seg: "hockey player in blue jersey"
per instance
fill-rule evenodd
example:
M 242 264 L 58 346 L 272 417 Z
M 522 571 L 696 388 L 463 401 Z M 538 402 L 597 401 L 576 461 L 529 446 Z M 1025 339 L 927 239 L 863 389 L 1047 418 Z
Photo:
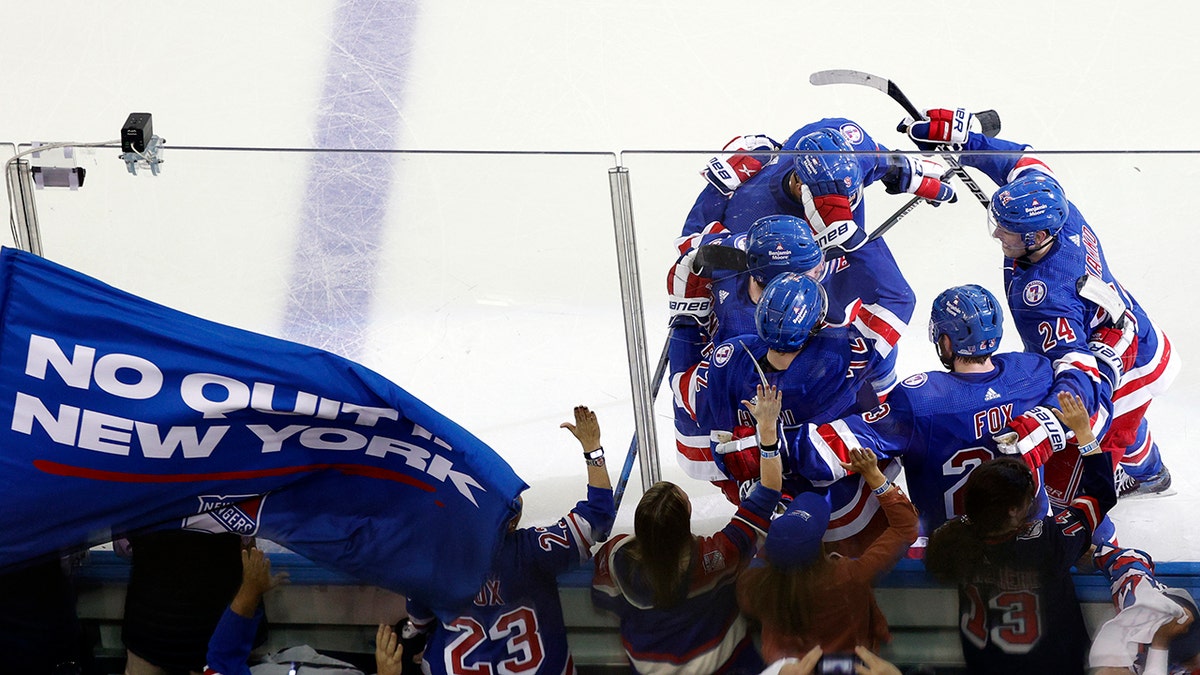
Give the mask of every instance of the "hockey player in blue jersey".
M 429 635 L 423 658 L 424 672 L 439 675 L 465 675 L 491 671 L 548 675 L 571 675 L 576 672 L 568 646 L 556 576 L 591 559 L 591 546 L 606 539 L 615 517 L 613 495 L 600 441 L 600 430 L 594 412 L 583 406 L 574 408 L 574 423 L 562 424 L 579 440 L 587 466 L 588 482 L 587 500 L 579 502 L 571 512 L 552 526 L 517 528 L 515 519 L 472 606 L 461 607 L 456 614 L 436 614 L 409 598 L 407 608 L 413 629 Z
M 732 248 L 742 245 L 744 235 L 762 218 L 786 216 L 801 220 L 826 257 L 824 283 L 829 301 L 827 321 L 836 324 L 851 323 L 869 338 L 885 360 L 871 386 L 883 397 L 895 384 L 896 346 L 912 316 L 916 298 L 883 239 L 869 241 L 863 227 L 866 208 L 862 196 L 865 186 L 880 180 L 891 193 L 911 192 L 937 203 L 954 199 L 953 189 L 939 179 L 945 170 L 937 163 L 896 154 L 875 142 L 858 124 L 843 118 L 827 118 L 797 129 L 782 146 L 766 136 L 739 137 L 730 142 L 727 154 L 710 159 L 702 173 L 708 182 L 689 213 L 680 238 L 675 242 L 680 257 L 668 274 L 671 316 L 670 371 L 673 379 L 699 361 L 702 349 L 738 332 L 731 329 L 716 337 L 712 331 L 712 314 L 718 300 L 729 295 L 712 288 L 705 274 L 712 268 L 699 260 L 702 246 L 718 242 Z M 677 460 L 694 479 L 716 481 L 720 479 L 703 444 L 703 435 L 690 426 L 685 412 L 676 405 Z M 749 326 L 749 312 L 741 320 Z
M 693 380 L 685 377 L 718 344 L 735 336 L 755 332 L 755 308 L 767 284 L 777 276 L 787 273 L 804 274 L 819 282 L 825 275 L 826 267 L 823 253 L 814 241 L 806 223 L 795 216 L 768 216 L 758 220 L 746 234 L 726 233 L 706 236 L 699 248 L 677 267 L 687 266 L 681 273 L 693 277 L 706 286 L 702 292 L 712 308 L 705 326 L 680 324 L 674 331 L 670 348 L 671 384 L 675 397 L 675 418 L 677 459 L 686 472 L 694 478 L 720 483 L 726 479 L 714 462 L 709 447 L 709 431 L 698 426 L 679 393 L 679 387 L 690 388 Z M 722 488 L 736 496 L 736 486 L 721 484 Z M 700 260 L 700 267 L 693 272 L 692 260 Z
M 788 215 L 804 219 L 827 258 L 828 278 L 824 283 L 829 296 L 829 322 L 855 324 L 863 334 L 878 340 L 883 355 L 894 363 L 892 352 L 912 315 L 916 298 L 883 240 L 866 241 L 864 188 L 879 180 L 891 194 L 910 192 L 936 203 L 954 200 L 953 188 L 939 179 L 945 168 L 935 161 L 894 154 L 874 141 L 856 122 L 842 118 L 828 118 L 800 127 L 780 147 L 764 135 L 734 139 L 739 148 L 728 155 L 711 159 L 703 173 L 709 182 L 692 207 L 676 245 L 681 258 L 697 248 L 704 236 L 721 233 L 745 234 L 760 217 Z M 679 282 L 688 276 L 677 268 L 669 285 L 674 315 L 696 306 L 685 293 L 698 286 Z M 886 377 L 874 385 L 883 394 L 896 382 Z
M 901 458 L 911 499 L 920 513 L 920 535 L 923 539 L 944 522 L 962 515 L 962 490 L 970 470 L 1001 454 L 993 437 L 1005 427 L 1013 415 L 1040 405 L 1052 405 L 1054 375 L 1049 359 L 1029 352 L 996 354 L 1003 334 L 1003 311 L 997 299 L 983 287 L 973 284 L 948 288 L 933 301 L 928 333 L 947 372 L 920 373 L 904 379 L 883 404 L 865 413 L 818 424 L 806 424 L 789 450 L 788 464 L 820 486 L 847 475 L 841 464 L 851 448 L 870 447 L 882 458 Z M 1048 513 L 1048 501 L 1041 487 L 1039 466 L 1033 465 L 1038 482 L 1035 516 Z
M 1153 397 L 1165 391 L 1180 368 L 1167 336 L 1152 322 L 1134 296 L 1119 283 L 1107 264 L 1099 238 L 1042 160 L 1027 152 L 1031 147 L 970 131 L 970 114 L 963 110 L 929 110 L 925 121 L 904 120 L 901 125 L 920 145 L 949 144 L 962 149 L 962 164 L 980 169 L 1001 187 L 992 197 L 990 211 L 994 237 L 999 240 L 1004 254 L 1004 280 L 1012 316 L 1027 351 L 1045 354 L 1056 363 L 1057 389 L 1071 391 L 1081 397 L 1102 431 L 1101 446 L 1120 460 L 1122 496 L 1162 493 L 1170 487 L 1170 475 L 1150 434 L 1144 414 Z M 1128 330 L 1136 329 L 1134 361 L 1114 386 L 1097 375 L 1096 362 L 1086 343 L 1091 330 L 1107 322 L 1122 322 Z M 1012 428 L 1020 452 L 1062 451 L 1068 435 L 1046 410 L 1037 408 L 1013 419 Z M 1076 286 L 1086 277 L 1093 277 L 1114 290 L 1127 309 L 1125 317 L 1110 317 L 1097 302 L 1080 296 Z M 1068 452 L 1047 465 L 1047 490 L 1060 504 L 1068 498 L 1077 460 Z M 982 150 L 995 154 L 972 154 Z
M 825 325 L 826 296 L 823 287 L 805 275 L 785 274 L 769 283 L 755 309 L 757 334 L 738 336 L 716 346 L 710 358 L 698 364 L 691 378 L 696 384 L 686 402 L 700 427 L 710 431 L 710 451 L 724 475 L 744 488 L 758 473 L 753 421 L 739 402 L 752 398 L 759 384 L 778 386 L 784 393 L 780 422 L 787 445 L 802 423 L 813 421 L 821 423 L 849 413 L 872 409 L 879 401 L 869 383 L 883 361 L 867 339 L 854 327 Z M 832 514 L 827 542 L 833 551 L 858 557 L 872 539 L 888 526 L 861 477 L 855 476 L 828 486 Z M 785 492 L 791 495 L 814 490 L 812 484 L 791 470 L 785 476 Z M 895 462 L 882 469 L 893 480 L 900 470 Z

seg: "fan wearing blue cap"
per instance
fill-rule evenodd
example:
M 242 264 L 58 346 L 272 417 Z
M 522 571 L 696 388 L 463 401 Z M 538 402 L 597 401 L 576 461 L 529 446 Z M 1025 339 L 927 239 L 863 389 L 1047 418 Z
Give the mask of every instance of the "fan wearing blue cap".
M 860 474 L 875 496 L 888 522 L 887 529 L 857 558 L 827 555 L 823 542 L 830 521 L 831 509 L 827 496 L 809 491 L 796 496 L 783 514 L 772 521 L 764 546 L 764 553 L 738 580 L 738 600 L 742 611 L 762 624 L 762 654 L 769 663 L 787 657 L 800 657 L 818 645 L 825 653 L 838 652 L 852 653 L 858 644 L 874 650 L 890 639 L 887 623 L 875 599 L 873 583 L 894 566 L 917 538 L 917 512 L 903 491 L 889 481 L 878 465 L 876 454 L 871 449 L 852 449 L 843 468 Z

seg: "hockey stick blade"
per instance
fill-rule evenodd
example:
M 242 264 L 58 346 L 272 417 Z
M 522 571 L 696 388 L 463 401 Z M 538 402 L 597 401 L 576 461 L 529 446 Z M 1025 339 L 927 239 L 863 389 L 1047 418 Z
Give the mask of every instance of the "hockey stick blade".
M 747 259 L 745 251 L 734 247 L 717 244 L 705 244 L 698 248 L 692 267 L 692 271 L 702 277 L 711 278 L 716 270 L 746 271 L 747 267 Z
M 1124 316 L 1128 308 L 1120 294 L 1113 288 L 1094 275 L 1086 274 L 1078 279 L 1076 285 L 1078 295 L 1082 298 L 1098 305 L 1107 313 L 1111 322 L 1116 326 L 1120 326 Z
M 845 69 L 834 69 L 814 72 L 810 76 L 810 83 L 817 86 L 833 84 L 853 84 L 866 86 L 874 88 L 886 94 L 907 110 L 915 119 L 924 117 L 903 92 L 889 79 L 861 71 Z
M 892 81 L 886 78 L 855 70 L 836 69 L 816 72 L 810 75 L 810 83 L 816 85 L 841 84 L 852 84 L 866 86 L 876 89 L 886 94 L 904 108 L 909 115 L 916 119 L 924 119 L 924 115 Z M 938 146 L 935 150 L 939 153 L 980 204 L 986 209 L 990 207 L 990 197 L 984 192 L 952 153 L 952 149 L 946 146 Z
M 979 120 L 982 134 L 988 137 L 996 137 L 1001 129 L 1001 124 L 999 114 L 994 110 L 984 110 L 974 114 L 976 119 Z

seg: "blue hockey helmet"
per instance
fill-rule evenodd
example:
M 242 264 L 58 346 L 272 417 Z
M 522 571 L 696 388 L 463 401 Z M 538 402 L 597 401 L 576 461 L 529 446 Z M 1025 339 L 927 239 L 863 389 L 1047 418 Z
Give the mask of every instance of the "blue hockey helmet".
M 929 327 L 929 337 L 931 342 L 937 343 L 940 336 L 944 334 L 949 337 L 953 354 L 961 356 L 983 356 L 996 352 L 1002 336 L 1003 311 L 996 299 L 987 289 L 974 283 L 950 288 L 942 292 L 933 302 Z
M 797 140 L 794 150 L 801 151 L 794 158 L 794 170 L 799 181 L 807 185 L 818 194 L 839 194 L 849 198 L 850 208 L 855 208 L 861 199 L 863 180 L 862 169 L 853 155 L 836 153 L 851 153 L 854 149 L 841 132 L 830 128 L 824 128 L 803 136 Z
M 775 215 L 758 219 L 750 228 L 747 237 L 746 249 L 748 269 L 752 277 L 764 285 L 783 273 L 803 274 L 824 264 L 824 254 L 813 238 L 809 225 L 802 218 L 788 215 Z
M 1055 179 L 1043 173 L 1033 171 L 1025 173 L 996 191 L 991 200 L 989 211 L 989 219 L 993 227 L 999 227 L 1016 234 L 1020 234 L 1026 247 L 1036 246 L 1036 233 L 1045 230 L 1052 236 L 1057 235 L 1064 225 L 1070 212 L 1070 206 L 1063 190 Z
M 789 273 L 777 277 L 767 285 L 756 307 L 755 318 L 758 335 L 774 350 L 786 352 L 798 351 L 804 344 L 809 336 L 821 327 L 827 310 L 827 301 L 824 289 L 818 282 L 802 274 Z

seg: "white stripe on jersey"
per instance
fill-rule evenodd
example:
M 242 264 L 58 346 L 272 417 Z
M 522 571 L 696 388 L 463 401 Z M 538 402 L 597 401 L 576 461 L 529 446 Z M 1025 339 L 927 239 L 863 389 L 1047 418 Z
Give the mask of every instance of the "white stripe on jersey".
M 862 511 L 852 520 L 844 525 L 828 529 L 822 541 L 838 541 L 850 538 L 861 532 L 871 521 L 880 508 L 880 504 L 870 491 L 862 489 L 863 479 L 859 476 L 851 476 L 846 480 L 855 480 L 860 485 L 854 497 L 850 502 L 830 514 L 830 523 L 853 512 L 860 502 L 867 500 L 862 505 Z M 900 462 L 893 461 L 879 467 L 890 482 L 894 482 L 898 477 L 902 467 Z
M 1082 373 L 1095 382 L 1100 382 L 1098 365 L 1093 354 L 1089 352 L 1069 352 L 1053 362 L 1055 378 L 1065 371 L 1076 370 Z
M 891 352 L 908 327 L 906 323 L 887 308 L 877 303 L 865 304 L 859 309 L 859 314 L 852 323 L 865 336 L 873 340 L 876 351 L 882 356 L 886 358 Z M 877 332 L 870 327 L 867 320 L 861 317 L 865 313 L 886 324 L 896 333 L 894 337 L 885 336 Z
M 630 661 L 636 672 L 646 675 L 689 675 L 695 673 L 714 673 L 731 658 L 735 649 L 747 633 L 747 621 L 744 616 L 738 615 L 722 639 L 710 650 L 700 654 L 685 663 L 677 664 L 660 661 L 653 661 L 637 659 L 627 651 Z
M 671 388 L 675 406 L 684 409 L 692 419 L 696 418 L 695 410 L 697 389 L 694 385 L 694 377 L 698 366 L 694 366 L 671 377 Z
M 1058 181 L 1057 177 L 1051 169 L 1037 156 L 1033 154 L 1029 154 L 1027 151 L 1032 150 L 1032 146 L 1025 145 L 1023 149 L 1026 153 L 1018 161 L 1009 173 L 1007 177 L 1006 183 L 1012 182 L 1023 173 L 1029 170 L 1036 170 Z
M 1113 407 L 1115 416 L 1123 415 L 1148 403 L 1152 398 L 1161 394 L 1168 388 L 1180 371 L 1180 360 L 1172 353 L 1163 371 L 1157 378 L 1138 383 L 1138 380 L 1153 374 L 1155 370 L 1161 366 L 1168 341 L 1158 327 L 1154 326 L 1157 342 L 1156 352 L 1148 363 L 1140 367 L 1132 369 L 1121 378 L 1121 385 L 1114 396 Z
M 824 487 L 847 475 L 847 471 L 840 464 L 840 458 L 836 452 L 825 440 L 819 432 L 821 426 L 809 424 L 808 438 L 822 461 L 830 471 L 831 480 L 810 480 L 816 487 Z M 862 444 L 850 430 L 843 420 L 839 419 L 831 422 L 827 425 L 835 431 L 840 441 L 847 447 L 862 447 Z
M 687 475 L 694 479 L 711 482 L 727 479 L 711 459 L 711 448 L 708 436 L 693 436 L 685 435 L 676 430 L 676 456 L 677 462 Z M 697 459 L 702 457 L 706 459 Z
M 594 539 L 591 524 L 572 510 L 564 520 L 566 526 L 574 536 L 576 550 L 579 556 L 579 562 L 583 563 L 591 558 L 591 547 L 597 543 Z

